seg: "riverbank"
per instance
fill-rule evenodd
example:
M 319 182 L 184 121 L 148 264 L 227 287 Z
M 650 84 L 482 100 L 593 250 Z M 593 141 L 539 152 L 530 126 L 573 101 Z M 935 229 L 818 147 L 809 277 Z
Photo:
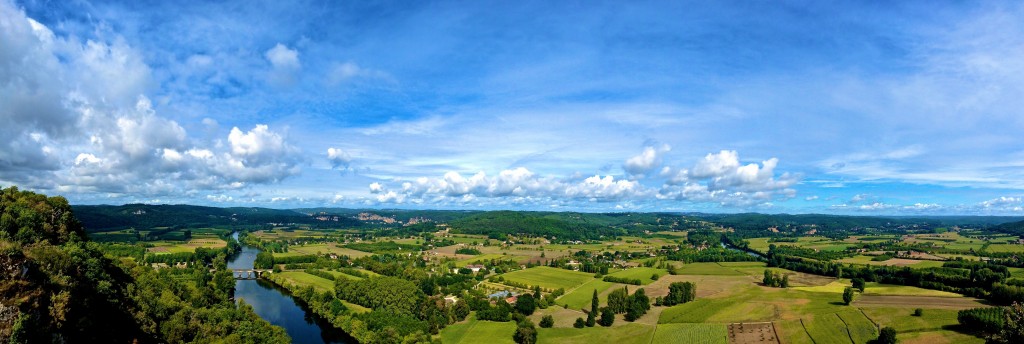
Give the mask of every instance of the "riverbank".
M 342 329 L 332 324 L 332 316 L 322 316 L 314 310 L 315 306 L 307 299 L 299 297 L 287 288 L 269 279 L 237 280 L 234 286 L 234 298 L 239 302 L 243 300 L 250 305 L 258 316 L 276 326 L 283 327 L 295 344 L 350 343 L 358 342 Z M 240 252 L 230 258 L 227 265 L 228 269 L 252 269 L 259 249 L 246 245 L 241 247 Z M 237 240 L 238 232 L 232 235 Z M 263 275 L 270 277 L 273 273 Z
M 298 301 L 304 303 L 306 309 L 326 320 L 330 325 L 343 332 L 352 339 L 360 343 L 378 342 L 378 335 L 370 331 L 365 323 L 354 316 L 358 313 L 370 311 L 364 307 L 352 304 L 348 305 L 334 296 L 333 290 L 325 290 L 321 287 L 314 284 L 301 284 L 287 278 L 281 273 L 273 273 L 265 276 L 265 280 L 282 289 Z

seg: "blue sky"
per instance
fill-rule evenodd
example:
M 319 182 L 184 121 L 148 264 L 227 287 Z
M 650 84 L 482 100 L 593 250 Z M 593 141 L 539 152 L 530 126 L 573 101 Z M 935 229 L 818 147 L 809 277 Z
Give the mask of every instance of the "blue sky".
M 0 0 L 0 136 L 0 184 L 67 196 L 74 203 L 184 203 L 223 206 L 577 210 L 586 211 L 669 211 L 936 215 L 951 214 L 1024 215 L 1024 6 L 1017 2 L 782 2 L 774 1 L 632 2 L 473 1 L 457 2 L 280 2 L 234 1 L 186 4 L 165 1 L 67 2 Z

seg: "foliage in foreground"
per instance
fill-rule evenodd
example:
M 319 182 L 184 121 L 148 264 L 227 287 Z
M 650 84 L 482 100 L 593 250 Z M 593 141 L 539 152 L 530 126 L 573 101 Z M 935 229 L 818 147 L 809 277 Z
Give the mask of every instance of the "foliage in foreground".
M 84 231 L 65 199 L 20 191 L 12 187 L 0 190 L 0 266 L 7 275 L 0 282 L 0 294 L 5 298 L 2 313 L 14 315 L 0 319 L 0 342 L 24 343 L 61 342 L 73 343 L 112 342 L 230 342 L 234 341 L 269 342 L 285 342 L 289 340 L 283 329 L 273 326 L 261 319 L 244 303 L 237 306 L 228 298 L 235 282 L 229 272 L 211 273 L 204 262 L 191 268 L 154 270 L 146 266 L 127 263 L 120 267 L 102 254 L 101 245 L 87 241 Z M 215 265 L 223 266 L 226 252 L 216 258 Z

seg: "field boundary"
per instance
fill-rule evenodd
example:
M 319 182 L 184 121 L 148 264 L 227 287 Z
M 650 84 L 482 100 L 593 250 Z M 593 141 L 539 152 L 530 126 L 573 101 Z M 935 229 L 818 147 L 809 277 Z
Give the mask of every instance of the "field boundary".
M 852 336 L 852 334 L 850 330 L 849 325 L 838 313 L 833 313 L 836 317 L 840 319 L 840 320 L 844 325 L 844 327 L 847 333 L 851 343 L 855 344 L 856 342 Z
M 817 344 L 816 341 L 812 335 L 811 337 L 811 335 L 807 329 L 805 324 L 802 318 L 801 317 L 800 322 L 802 327 L 807 335 L 810 340 L 811 338 L 812 343 Z
M 775 325 L 775 321 L 771 321 L 772 327 L 773 332 L 776 339 L 780 344 L 784 344 L 780 336 L 779 335 Z
M 880 325 L 864 312 L 865 311 L 861 308 L 857 308 L 871 323 L 875 325 L 876 329 L 876 330 L 880 331 L 881 329 Z

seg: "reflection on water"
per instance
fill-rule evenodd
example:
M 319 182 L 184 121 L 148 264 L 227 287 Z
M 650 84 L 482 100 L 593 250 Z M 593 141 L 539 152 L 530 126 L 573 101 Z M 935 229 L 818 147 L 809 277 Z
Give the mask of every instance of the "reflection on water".
M 261 280 L 237 280 L 235 287 L 235 300 L 243 300 L 252 306 L 256 314 L 274 325 L 283 327 L 295 343 L 308 343 L 312 344 L 329 343 L 355 343 L 356 341 L 343 332 L 337 329 L 313 313 L 299 300 L 294 298 L 285 290 L 277 287 L 269 282 Z M 243 247 L 242 251 L 228 263 L 228 269 L 251 269 L 256 256 L 259 250 L 248 247 Z

